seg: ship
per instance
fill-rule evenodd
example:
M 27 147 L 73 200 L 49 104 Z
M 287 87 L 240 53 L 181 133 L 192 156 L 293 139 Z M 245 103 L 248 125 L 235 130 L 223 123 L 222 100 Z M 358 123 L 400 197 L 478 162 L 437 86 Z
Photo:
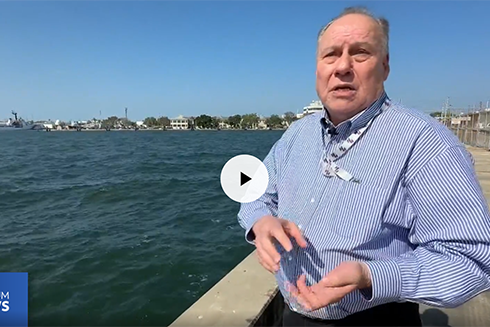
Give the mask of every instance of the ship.
M 312 100 L 308 106 L 303 107 L 303 109 L 302 113 L 298 113 L 297 116 L 298 119 L 303 117 L 307 115 L 319 112 L 322 112 L 324 109 L 322 102 L 319 100 Z
M 12 111 L 12 114 L 14 117 L 13 121 L 10 117 L 7 121 L 1 122 L 0 123 L 0 131 L 12 131 L 31 130 L 35 130 L 38 125 L 28 123 L 23 119 L 18 117 L 16 112 Z
M 314 113 L 323 111 L 324 108 L 322 102 L 319 100 L 313 100 L 309 105 L 303 108 L 303 115 L 306 115 Z

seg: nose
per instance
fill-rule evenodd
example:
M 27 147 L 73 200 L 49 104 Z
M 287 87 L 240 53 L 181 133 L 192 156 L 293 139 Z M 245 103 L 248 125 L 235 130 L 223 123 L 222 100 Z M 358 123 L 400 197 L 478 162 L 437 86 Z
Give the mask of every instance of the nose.
M 344 76 L 350 74 L 352 70 L 352 63 L 351 58 L 348 53 L 343 53 L 343 54 L 337 61 L 337 65 L 335 69 L 335 74 L 338 75 Z

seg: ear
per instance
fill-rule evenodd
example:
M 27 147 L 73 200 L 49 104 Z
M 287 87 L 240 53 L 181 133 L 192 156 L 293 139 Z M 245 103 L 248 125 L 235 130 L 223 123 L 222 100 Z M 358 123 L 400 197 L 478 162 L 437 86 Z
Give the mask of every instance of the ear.
M 385 71 L 384 77 L 385 81 L 387 79 L 390 72 L 389 55 L 390 54 L 387 54 L 384 61 L 383 62 L 384 69 Z

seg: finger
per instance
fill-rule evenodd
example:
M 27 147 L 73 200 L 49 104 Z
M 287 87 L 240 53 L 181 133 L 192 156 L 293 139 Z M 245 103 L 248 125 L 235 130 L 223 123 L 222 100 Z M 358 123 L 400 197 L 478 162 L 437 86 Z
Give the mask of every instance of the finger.
M 306 276 L 304 275 L 302 275 L 298 278 L 297 283 L 297 287 L 300 293 L 303 294 L 307 294 L 311 293 L 311 292 L 306 284 Z
M 321 279 L 320 284 L 324 287 L 341 287 L 346 286 L 351 284 L 351 282 L 348 278 L 347 279 L 345 274 L 341 274 L 334 270 Z
M 280 261 L 281 257 L 271 239 L 269 238 L 265 238 L 261 240 L 261 242 L 262 250 L 266 252 L 271 260 L 271 264 L 275 264 L 278 265 Z
M 285 229 L 286 233 L 293 237 L 296 241 L 299 246 L 303 248 L 307 247 L 307 243 L 297 225 L 290 221 L 284 221 L 283 224 L 283 228 Z
M 314 310 L 318 308 L 318 300 L 316 296 L 306 284 L 306 277 L 305 275 L 301 275 L 298 280 L 297 283 L 297 288 L 299 292 L 298 300 L 306 309 L 310 310 Z
M 327 291 L 329 291 L 328 296 L 324 298 L 321 304 L 323 306 L 329 305 L 340 301 L 348 294 L 352 292 L 355 288 L 356 287 L 349 286 L 345 286 L 343 287 L 335 288 L 331 288 Z
M 261 265 L 267 270 L 272 273 L 274 273 L 274 271 L 273 267 L 272 267 L 266 263 L 264 261 L 258 253 L 257 254 L 258 260 Z
M 279 268 L 280 255 L 279 255 L 270 241 L 270 240 L 266 239 L 258 242 L 257 251 L 258 254 L 261 258 L 265 265 L 267 265 L 274 272 L 278 270 Z M 277 254 L 277 257 L 272 257 Z M 272 256 L 271 254 L 272 251 Z
M 259 262 L 260 262 L 262 266 L 272 273 L 275 273 L 278 269 L 278 265 L 273 264 L 273 263 L 272 259 L 268 256 L 269 255 L 262 250 L 260 251 L 258 251 L 259 258 L 260 258 Z
M 278 228 L 271 231 L 271 236 L 273 236 L 282 246 L 287 252 L 291 251 L 293 247 L 292 248 L 292 244 L 288 237 L 283 228 Z
M 288 282 L 286 282 L 285 285 L 286 290 L 295 301 L 296 302 L 304 309 L 309 310 L 309 308 L 308 306 L 302 298 L 300 294 L 298 289 L 292 284 Z
M 342 276 L 340 274 L 330 274 L 324 277 L 321 281 L 310 288 L 314 294 L 327 294 L 321 298 L 321 306 L 325 306 L 331 304 L 336 303 L 342 300 L 346 295 L 350 293 L 356 289 L 356 285 L 347 283 L 342 280 Z M 334 276 L 333 279 L 329 277 Z

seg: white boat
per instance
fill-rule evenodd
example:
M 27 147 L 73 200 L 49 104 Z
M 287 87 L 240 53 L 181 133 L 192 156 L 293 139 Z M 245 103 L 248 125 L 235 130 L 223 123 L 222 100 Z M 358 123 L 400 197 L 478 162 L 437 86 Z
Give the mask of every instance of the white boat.
M 303 115 L 306 115 L 314 113 L 323 111 L 323 105 L 320 100 L 313 100 L 309 105 L 303 108 Z
M 14 114 L 14 119 L 9 118 L 8 120 L 4 122 L 0 122 L 0 131 L 11 131 L 30 130 L 34 130 L 39 125 L 31 124 L 30 124 L 21 118 L 19 119 L 16 112 L 12 111 L 13 116 Z
M 319 112 L 322 112 L 324 109 L 323 105 L 320 100 L 312 100 L 309 105 L 304 107 L 302 113 L 297 114 L 297 118 L 301 118 L 307 115 Z

